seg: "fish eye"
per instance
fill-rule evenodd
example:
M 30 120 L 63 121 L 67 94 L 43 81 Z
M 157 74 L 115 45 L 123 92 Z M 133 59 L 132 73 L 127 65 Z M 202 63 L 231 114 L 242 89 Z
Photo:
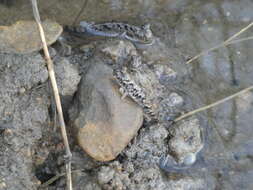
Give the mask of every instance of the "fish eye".
M 122 28 L 121 24 L 116 24 L 117 27 L 121 29 L 122 29 Z

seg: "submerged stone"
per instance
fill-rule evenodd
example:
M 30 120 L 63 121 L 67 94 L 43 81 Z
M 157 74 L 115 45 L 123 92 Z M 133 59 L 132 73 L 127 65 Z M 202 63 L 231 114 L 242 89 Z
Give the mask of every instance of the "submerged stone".
M 19 21 L 14 24 L 10 26 L 0 26 L 0 52 L 5 53 L 11 53 L 24 54 L 33 52 L 42 49 L 42 44 L 39 32 L 38 27 L 35 21 Z M 61 25 L 60 25 L 56 22 L 48 20 L 44 20 L 46 21 L 42 22 L 42 26 L 44 30 L 47 43 L 47 45 L 50 45 L 56 41 L 59 36 L 60 36 L 63 30 Z
M 174 153 L 179 163 L 183 163 L 185 165 L 189 165 L 193 164 L 196 160 L 196 156 L 202 149 L 204 145 L 203 146 L 202 132 L 200 126 L 199 120 L 198 119 L 193 117 L 193 118 L 188 119 L 181 121 L 172 129 L 171 128 L 173 134 L 172 138 L 169 141 L 169 147 Z

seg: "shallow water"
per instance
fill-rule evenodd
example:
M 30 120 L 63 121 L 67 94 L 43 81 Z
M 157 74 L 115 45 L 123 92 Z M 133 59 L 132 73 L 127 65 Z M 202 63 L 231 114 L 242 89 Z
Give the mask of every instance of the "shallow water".
M 253 172 L 252 153 L 253 142 L 251 135 L 253 131 L 252 127 L 253 101 L 253 96 L 252 92 L 248 92 L 238 98 L 225 103 L 200 114 L 203 122 L 207 124 L 206 134 L 205 132 L 206 141 L 205 148 L 201 155 L 202 161 L 207 169 L 206 173 L 209 178 L 214 178 L 216 185 L 219 189 L 252 189 L 252 182 L 251 181 Z M 253 68 L 252 61 L 252 56 L 249 52 L 253 44 L 251 40 L 225 47 L 205 55 L 192 63 L 192 77 L 187 81 L 188 85 L 181 87 L 189 90 L 194 97 L 197 107 L 214 102 L 235 92 L 252 85 L 252 74 Z M 195 1 L 192 5 L 187 8 L 182 13 L 180 21 L 176 28 L 176 37 L 177 45 L 182 47 L 187 51 L 191 50 L 192 55 L 217 45 L 231 36 L 249 23 L 253 16 L 250 7 L 253 8 L 253 4 L 248 1 L 216 1 L 205 3 Z M 241 37 L 246 37 L 251 35 L 252 29 L 244 33 Z
M 249 0 L 234 1 L 228 0 L 212 0 L 207 1 L 199 0 L 192 1 L 174 0 L 88 0 L 82 13 L 77 20 L 98 21 L 108 21 L 112 20 L 125 21 L 134 24 L 150 23 L 154 34 L 158 37 L 170 48 L 177 48 L 186 55 L 193 56 L 202 51 L 217 45 L 231 36 L 247 25 L 253 18 L 253 2 Z M 210 183 L 209 189 L 253 189 L 252 179 L 253 175 L 253 126 L 253 92 L 248 92 L 238 98 L 229 101 L 198 115 L 201 120 L 205 135 L 205 146 L 199 157 L 200 167 L 199 173 Z M 180 79 L 176 87 L 185 93 L 184 97 L 195 108 L 214 102 L 253 84 L 253 66 L 252 62 L 253 58 L 251 51 L 253 47 L 253 42 L 249 40 L 221 48 L 205 55 L 194 61 L 189 65 L 181 64 L 174 67 L 179 69 Z M 63 24 L 73 24 L 79 11 L 86 2 L 80 0 L 68 1 L 54 0 L 39 2 L 42 17 L 52 18 Z M 32 18 L 30 7 L 26 0 L 21 0 L 8 7 L 0 4 L 0 24 L 10 24 L 16 20 Z M 249 29 L 238 38 L 251 36 L 253 29 Z

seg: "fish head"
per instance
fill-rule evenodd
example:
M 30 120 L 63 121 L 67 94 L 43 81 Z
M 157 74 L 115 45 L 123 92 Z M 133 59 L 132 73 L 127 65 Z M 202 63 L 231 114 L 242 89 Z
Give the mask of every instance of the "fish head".
M 90 23 L 85 21 L 81 21 L 79 25 L 82 27 L 86 28 L 94 24 L 95 23 L 91 22 Z
M 153 38 L 153 34 L 150 27 L 150 24 L 146 24 L 142 26 L 143 32 L 144 30 L 144 35 L 146 39 L 150 39 Z

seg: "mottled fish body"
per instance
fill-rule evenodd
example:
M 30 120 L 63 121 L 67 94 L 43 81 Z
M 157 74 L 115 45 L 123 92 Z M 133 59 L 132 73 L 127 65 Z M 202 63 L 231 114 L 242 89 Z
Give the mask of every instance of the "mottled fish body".
M 147 44 L 152 44 L 153 40 L 153 35 L 149 24 L 147 24 L 141 27 L 130 25 L 125 23 L 113 22 L 104 23 L 100 24 L 90 23 L 84 21 L 80 22 L 79 26 L 73 28 L 73 27 L 67 28 L 74 32 L 81 34 L 81 33 L 85 33 L 91 35 L 106 37 L 119 38 L 128 40 L 134 43 Z
M 134 82 L 127 72 L 127 68 L 126 67 L 120 68 L 115 68 L 113 74 L 118 83 L 123 90 L 123 91 L 127 93 L 127 95 L 133 99 L 136 103 L 142 107 L 145 114 L 149 120 L 157 120 L 157 117 L 155 112 L 153 109 L 152 103 L 148 100 L 146 95 L 142 88 Z
M 98 36 L 109 37 L 120 37 L 121 33 L 119 31 L 111 30 L 110 31 L 110 27 L 109 29 L 106 24 L 98 24 L 90 23 L 83 21 L 81 22 L 80 23 L 80 27 L 83 28 L 84 31 L 89 34 Z

